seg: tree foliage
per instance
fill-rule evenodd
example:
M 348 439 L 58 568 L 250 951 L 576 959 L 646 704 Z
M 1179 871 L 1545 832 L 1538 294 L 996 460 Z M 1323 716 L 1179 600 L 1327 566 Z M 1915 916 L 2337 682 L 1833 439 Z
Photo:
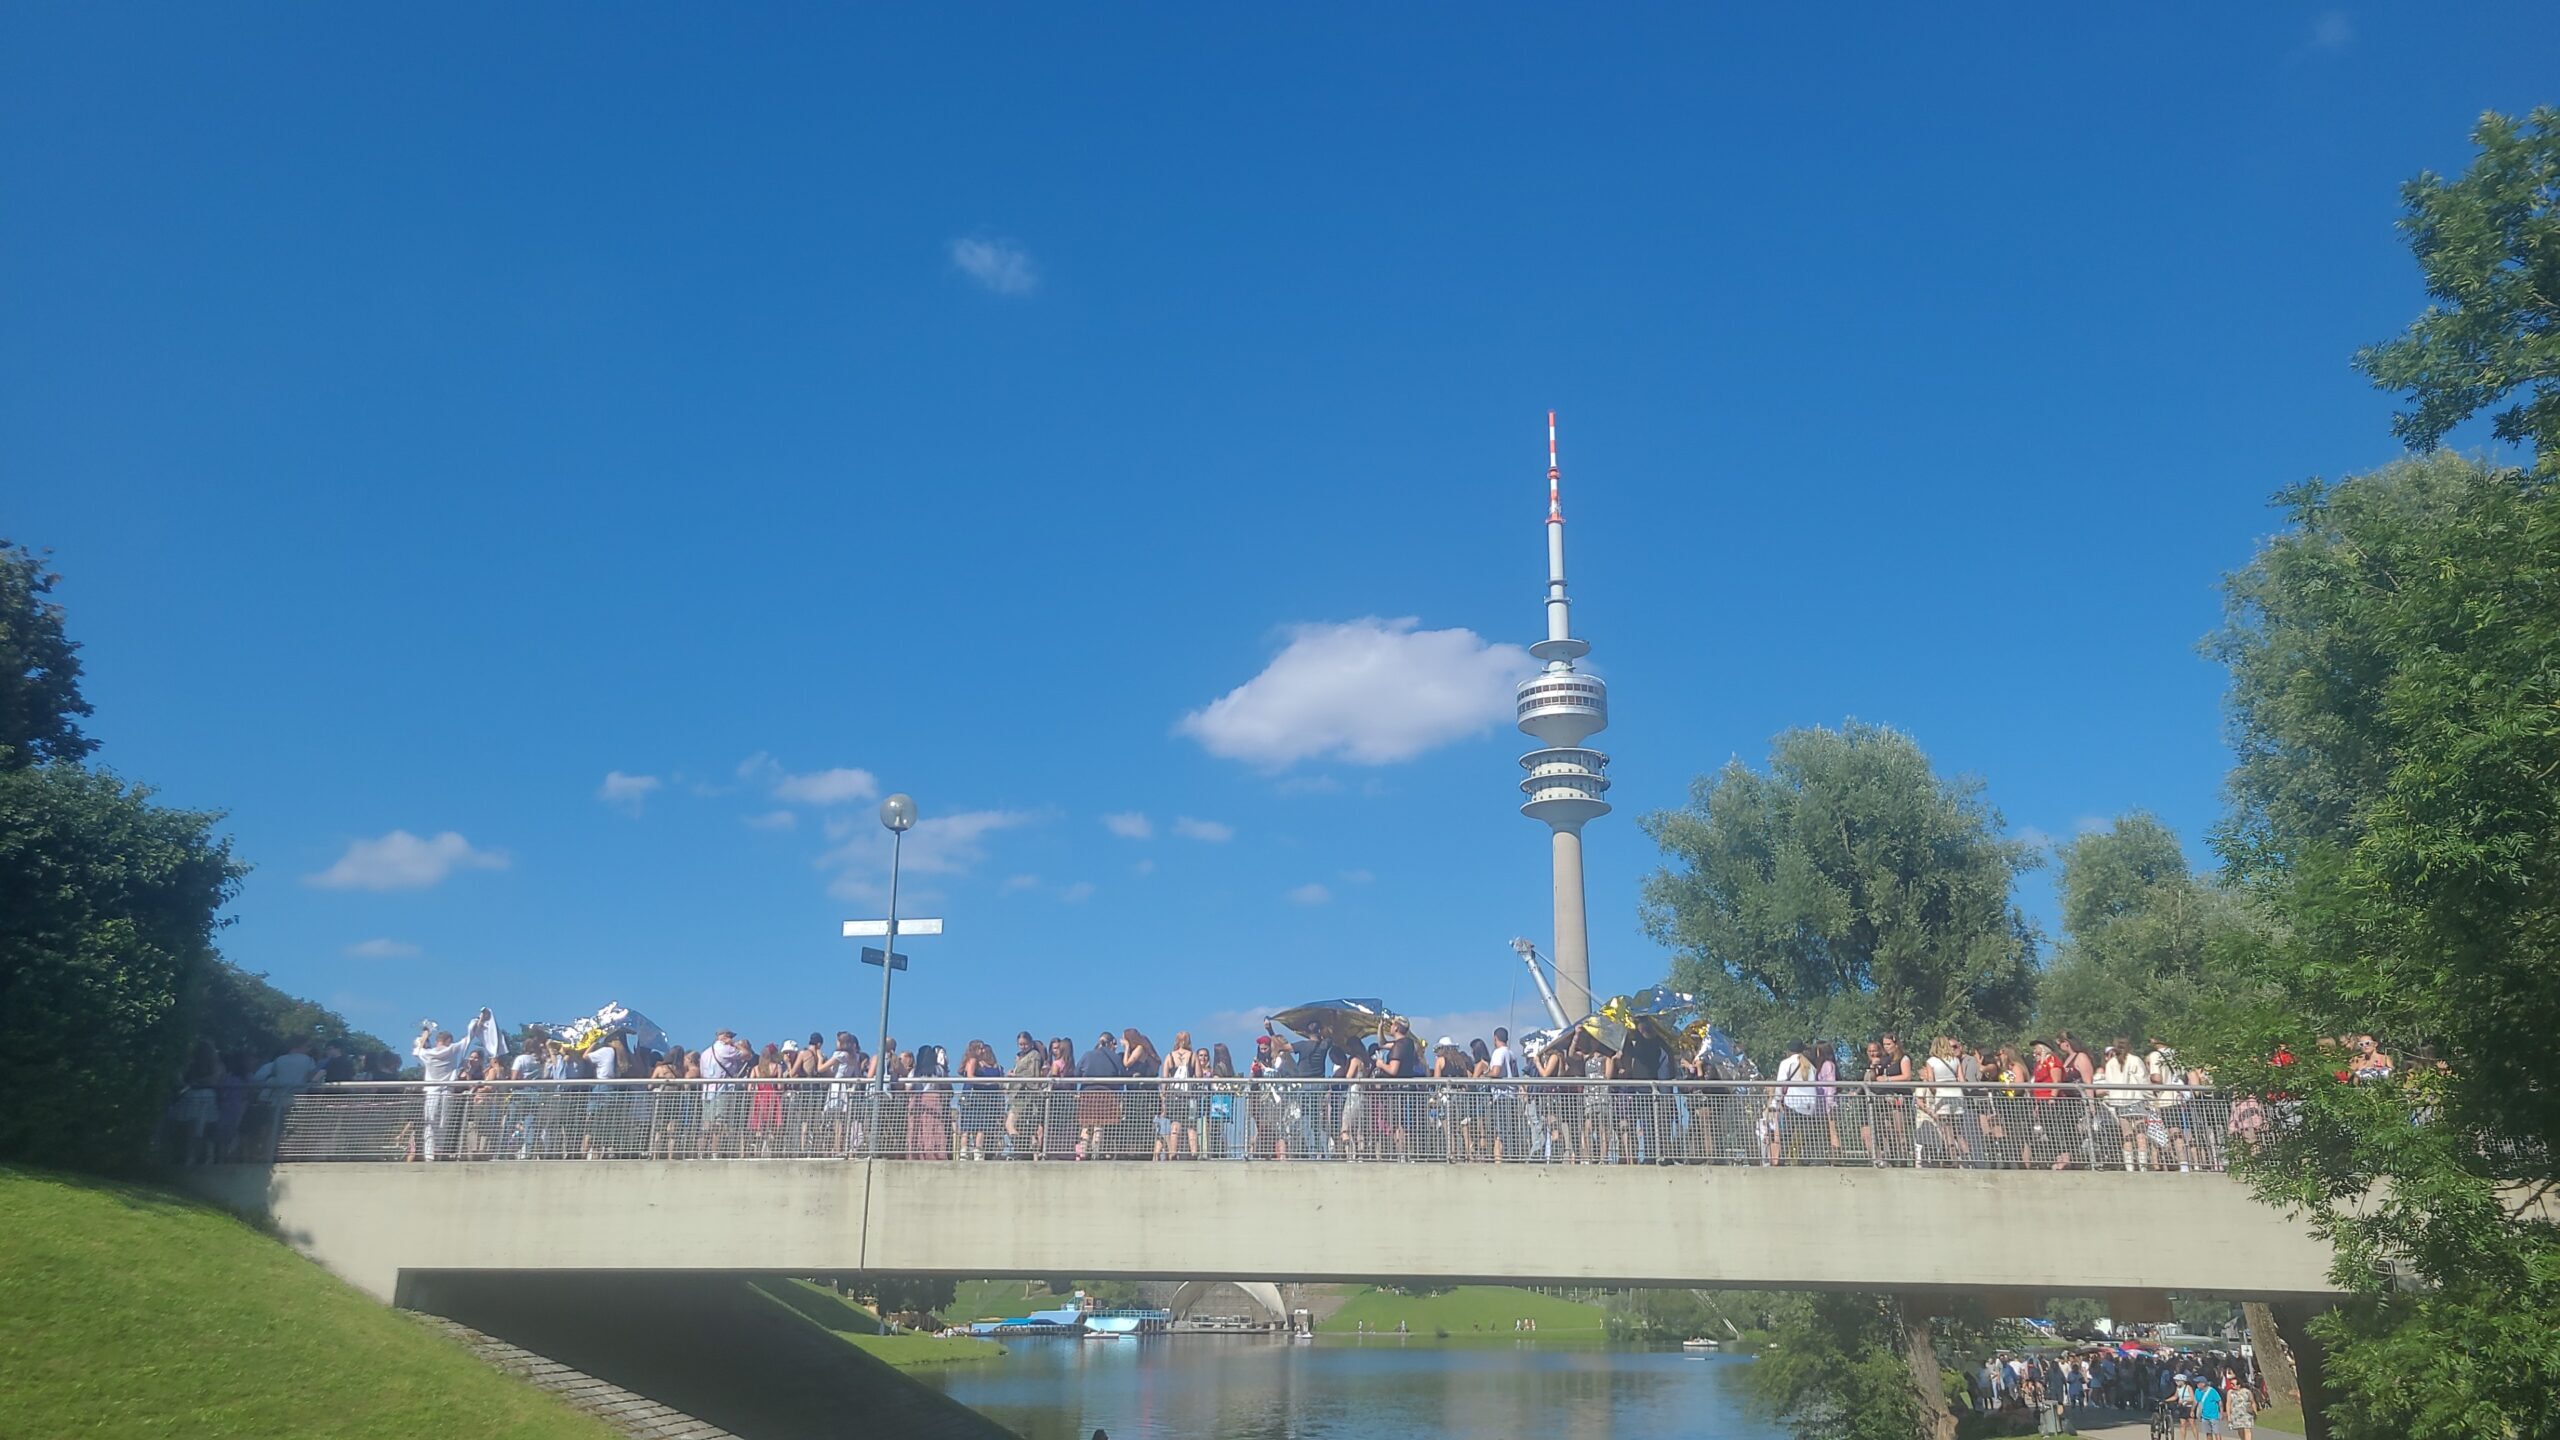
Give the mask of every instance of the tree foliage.
M 2491 113 L 2471 133 L 2480 153 L 2458 181 L 2425 172 L 2403 187 L 2407 213 L 2401 223 L 2434 301 L 2400 339 L 2368 348 L 2356 358 L 2378 387 L 2407 392 L 2416 404 L 2395 420 L 2395 430 L 2412 448 L 2433 449 L 2457 424 L 2521 391 L 2522 397 L 2495 415 L 2494 431 L 2503 440 L 2535 448 L 2534 470 L 2545 481 L 2560 474 L 2560 333 L 2560 110 L 2544 106 L 2521 121 Z
M 1770 1299 L 1772 1339 L 1743 1377 L 1753 1407 L 1811 1440 L 1904 1440 L 1944 1433 L 1953 1426 L 1941 1395 L 1938 1415 L 1915 1384 L 1906 1351 L 1908 1316 L 1894 1297 L 1813 1291 Z M 1999 1346 L 2024 1342 L 2013 1327 L 1991 1325 L 1971 1306 L 1967 1315 L 1916 1321 L 1938 1355 L 1980 1356 Z M 1935 1377 L 1944 1394 L 1960 1394 L 1964 1384 L 1959 1376 L 1938 1373 Z
M 2280 923 L 2241 954 L 2250 1003 L 2233 1005 L 2215 1073 L 2276 1098 L 2286 1117 L 2247 1166 L 2266 1199 L 2306 1207 L 2341 1250 L 2340 1277 L 2373 1299 L 2322 1321 L 2345 1398 L 2330 1415 L 2347 1435 L 2502 1436 L 2560 1431 L 2560 1229 L 2515 1205 L 2512 1186 L 2552 1187 L 2560 1102 L 2546 1059 L 2560 1020 L 2560 487 L 2441 452 L 2332 485 L 2313 482 L 2283 494 L 2289 526 L 2227 583 L 2228 620 L 2212 646 L 2230 667 L 2234 810 L 2217 838 L 2231 871 Z M 2406 1061 L 2391 1083 L 2346 1083 L 2321 1038 L 2370 1032 Z M 2271 1063 L 2281 1045 L 2297 1063 Z
M 0 770 L 16 770 L 47 762 L 80 762 L 96 745 L 81 732 L 78 721 L 93 712 L 79 691 L 79 646 L 67 637 L 62 608 L 49 597 L 59 578 L 45 567 L 41 556 L 7 540 L 0 540 Z
M 2150 814 L 2120 816 L 2104 831 L 2081 835 L 2061 848 L 2059 890 L 2063 937 L 2037 988 L 2037 1031 L 2044 1035 L 2066 1028 L 2096 1044 L 2121 1035 L 2143 1041 L 2155 1035 L 2182 1044 L 2204 1011 L 2224 995 L 2215 958 L 2246 926 L 2246 910 L 2234 898 L 2191 870 L 2177 836 Z
M 196 1009 L 192 1037 L 212 1043 L 218 1053 L 264 1059 L 280 1054 L 294 1037 L 311 1038 L 317 1047 L 335 1042 L 352 1055 L 370 1054 L 392 1049 L 381 1037 L 353 1028 L 343 1015 L 329 1008 L 278 989 L 264 977 L 217 958 L 206 968 L 203 1003 Z
M 212 959 L 215 916 L 245 871 L 211 830 L 219 816 L 152 806 L 148 791 L 66 762 L 0 772 L 0 972 L 0 1050 L 18 1071 L 46 1087 L 0 1106 L 0 1156 L 97 1167 L 128 1163 L 148 1144 L 178 1072 L 196 988 Z
M 1798 728 L 1778 736 L 1765 774 L 1736 762 L 1695 782 L 1688 806 L 1647 816 L 1642 824 L 1671 862 L 1648 879 L 1644 890 L 1648 930 L 1675 953 L 1673 983 L 1692 992 L 1758 1056 L 1773 1057 L 1790 1039 L 1846 1039 L 1889 1028 L 1911 1035 L 2012 1033 L 2030 1010 L 2036 932 L 2010 899 L 2016 877 L 2039 862 L 2028 846 L 2000 837 L 2004 822 L 1973 781 L 1941 780 L 1913 740 L 1891 729 L 1852 723 L 1840 730 Z

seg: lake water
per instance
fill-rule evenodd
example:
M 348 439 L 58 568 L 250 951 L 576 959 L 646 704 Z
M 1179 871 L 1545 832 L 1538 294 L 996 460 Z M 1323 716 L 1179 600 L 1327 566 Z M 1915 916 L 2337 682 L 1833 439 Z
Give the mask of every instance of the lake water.
M 1739 1383 L 1747 1358 L 1523 1343 L 1513 1347 L 1327 1338 L 1313 1345 L 1249 1337 L 1186 1336 L 1103 1342 L 1066 1339 L 1011 1342 L 1004 1360 L 913 1374 L 1030 1440 L 1086 1440 L 1097 1426 L 1117 1440 L 1449 1440 L 1459 1437 L 1533 1436 L 1556 1440 L 1784 1440 L 1785 1432 L 1747 1413 Z

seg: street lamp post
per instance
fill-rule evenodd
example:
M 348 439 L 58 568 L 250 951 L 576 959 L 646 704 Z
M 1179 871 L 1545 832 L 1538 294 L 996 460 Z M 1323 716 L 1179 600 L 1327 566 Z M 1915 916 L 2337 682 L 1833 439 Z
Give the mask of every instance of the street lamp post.
M 875 1052 L 878 1075 L 884 1089 L 889 1082 L 891 1066 L 888 1052 L 892 977 L 898 961 L 897 946 L 898 933 L 897 902 L 903 835 L 916 822 L 916 807 L 911 797 L 901 792 L 890 795 L 880 806 L 880 821 L 893 835 L 892 865 L 886 916 L 886 937 L 883 943 L 882 984 L 879 1050 Z

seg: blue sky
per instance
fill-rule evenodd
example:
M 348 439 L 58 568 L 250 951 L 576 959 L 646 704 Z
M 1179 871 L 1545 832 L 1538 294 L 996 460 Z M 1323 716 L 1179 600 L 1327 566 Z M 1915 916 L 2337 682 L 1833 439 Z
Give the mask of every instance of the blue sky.
M 974 10 L 17 6 L 0 32 L 0 533 L 55 549 L 108 764 L 181 804 L 224 809 L 250 878 L 225 949 L 397 1039 L 421 1016 L 566 1017 L 618 999 L 695 1041 L 719 1024 L 767 1038 L 876 1023 L 876 973 L 855 968 L 837 922 L 877 912 L 876 791 L 910 790 L 925 812 L 908 884 L 951 930 L 915 944 L 896 1029 L 906 1044 L 1135 1025 L 1242 1039 L 1259 1007 L 1347 991 L 1468 1031 L 1535 1010 L 1505 941 L 1549 931 L 1545 832 L 1518 815 L 1505 666 L 1540 627 L 1543 411 L 1560 410 L 1578 625 L 1613 693 L 1614 814 L 1589 831 L 1595 979 L 1605 991 L 1659 977 L 1636 897 L 1653 857 L 1634 820 L 1785 727 L 1856 717 L 1903 727 L 2035 837 L 2145 806 L 2196 838 L 2220 803 L 2219 675 L 2194 649 L 2283 484 L 2388 460 L 2390 404 L 2347 365 L 2423 303 L 2392 223 L 2403 178 L 2463 164 L 2476 114 L 2548 102 L 2560 15 L 2548 7 L 1833 10 Z

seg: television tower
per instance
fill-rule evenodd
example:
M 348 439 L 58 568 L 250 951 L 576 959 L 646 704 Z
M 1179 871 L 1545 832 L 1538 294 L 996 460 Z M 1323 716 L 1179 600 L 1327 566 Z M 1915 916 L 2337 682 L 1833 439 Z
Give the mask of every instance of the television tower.
M 1611 811 L 1605 799 L 1607 755 L 1583 744 L 1607 725 L 1606 688 L 1598 678 L 1577 671 L 1573 662 L 1588 653 L 1589 643 L 1571 637 L 1564 562 L 1564 523 L 1560 506 L 1554 411 L 1549 411 L 1546 637 L 1529 648 L 1544 668 L 1518 685 L 1516 696 L 1518 728 L 1544 746 L 1521 757 L 1520 763 L 1529 773 L 1519 786 L 1527 798 L 1521 812 L 1551 828 L 1554 889 L 1554 956 L 1557 998 L 1573 1021 L 1593 1013 L 1584 891 L 1582 830 L 1585 823 Z

